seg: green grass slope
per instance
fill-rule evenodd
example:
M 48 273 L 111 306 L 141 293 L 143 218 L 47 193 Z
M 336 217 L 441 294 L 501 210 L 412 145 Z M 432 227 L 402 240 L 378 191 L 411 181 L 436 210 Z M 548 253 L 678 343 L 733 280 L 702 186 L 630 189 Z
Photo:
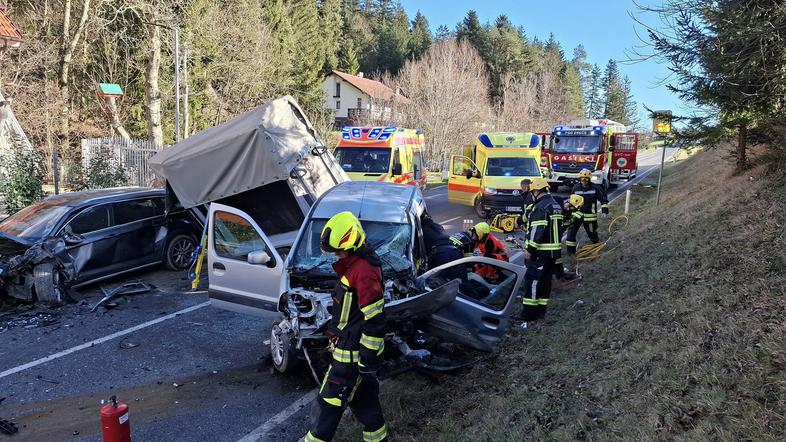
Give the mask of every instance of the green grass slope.
M 635 188 L 629 227 L 612 235 L 606 255 L 579 267 L 584 279 L 569 289 L 553 294 L 548 320 L 529 330 L 511 330 L 500 356 L 453 375 L 428 376 L 410 372 L 383 384 L 382 399 L 393 441 L 642 440 L 786 440 L 786 297 L 786 265 L 784 237 L 786 184 L 780 177 L 766 176 L 763 167 L 740 177 L 730 177 L 730 165 L 714 152 L 703 152 L 669 167 L 665 175 L 661 206 L 654 207 L 654 189 Z M 340 440 L 356 438 L 360 430 L 357 424 L 342 425 Z M 623 211 L 619 200 L 612 208 L 613 214 Z

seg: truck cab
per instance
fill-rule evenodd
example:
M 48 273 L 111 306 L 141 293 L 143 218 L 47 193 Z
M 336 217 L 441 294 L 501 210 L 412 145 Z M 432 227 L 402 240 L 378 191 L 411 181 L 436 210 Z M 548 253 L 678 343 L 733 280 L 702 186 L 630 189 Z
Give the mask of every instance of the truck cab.
M 424 135 L 419 130 L 391 127 L 342 127 L 341 137 L 334 151 L 335 158 L 352 181 L 376 181 L 417 186 L 424 190 L 428 174 L 425 165 Z
M 545 142 L 541 160 L 541 168 L 553 191 L 557 191 L 561 185 L 572 187 L 578 180 L 578 174 L 583 169 L 588 169 L 593 172 L 592 181 L 607 188 L 611 185 L 620 184 L 636 176 L 637 164 L 638 133 L 626 132 L 626 125 L 607 119 L 598 120 L 577 120 L 565 125 L 556 126 Z
M 463 155 L 454 155 L 451 159 L 448 186 L 448 198 L 450 202 L 474 207 L 476 215 L 484 219 L 493 211 L 512 213 L 522 212 L 522 200 L 520 185 L 522 179 L 540 177 L 539 160 L 541 156 L 541 138 L 535 133 L 520 133 L 502 132 L 500 133 L 483 133 L 479 134 L 474 145 L 464 147 Z

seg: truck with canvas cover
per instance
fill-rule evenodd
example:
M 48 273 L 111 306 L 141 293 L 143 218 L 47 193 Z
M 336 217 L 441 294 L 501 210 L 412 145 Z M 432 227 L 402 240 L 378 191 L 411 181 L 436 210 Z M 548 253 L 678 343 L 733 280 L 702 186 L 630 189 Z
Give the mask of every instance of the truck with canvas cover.
M 294 98 L 288 95 L 251 110 L 223 124 L 196 134 L 150 158 L 150 165 L 154 172 L 167 181 L 168 196 L 186 208 L 209 205 L 208 222 L 210 227 L 219 227 L 222 235 L 217 244 L 209 243 L 206 268 L 209 273 L 209 293 L 214 306 L 243 311 L 257 311 L 259 307 L 275 311 L 276 305 L 269 305 L 257 289 L 268 283 L 275 287 L 272 294 L 277 295 L 281 266 L 296 233 L 312 205 L 323 193 L 337 184 L 349 180 L 320 139 Z M 245 292 L 256 293 L 249 297 L 238 296 L 238 288 L 227 289 L 227 280 L 240 274 L 253 276 Z M 256 250 L 270 250 L 263 266 L 248 263 L 249 255 Z M 260 235 L 251 234 L 256 228 Z M 243 303 L 233 302 L 241 298 Z
M 499 133 L 482 133 L 478 135 L 474 145 L 464 147 L 463 155 L 455 155 L 451 157 L 448 185 L 448 198 L 451 203 L 473 206 L 478 217 L 486 218 L 490 212 L 521 212 L 522 198 L 520 194 L 520 183 L 523 178 L 541 177 L 541 172 L 538 161 L 541 155 L 541 138 L 535 133 L 523 133 L 501 132 Z
M 619 184 L 636 176 L 637 164 L 638 134 L 626 131 L 626 125 L 607 119 L 597 120 L 575 120 L 566 125 L 556 126 L 550 135 L 548 143 L 541 156 L 541 166 L 553 192 L 563 185 L 571 187 L 578 181 L 579 172 L 586 168 L 593 172 L 592 182 L 603 185 L 606 189 L 610 185 Z
M 424 137 L 420 130 L 391 127 L 344 127 L 334 153 L 337 160 L 352 181 L 377 181 L 411 185 L 425 189 L 427 177 L 425 166 L 425 152 Z

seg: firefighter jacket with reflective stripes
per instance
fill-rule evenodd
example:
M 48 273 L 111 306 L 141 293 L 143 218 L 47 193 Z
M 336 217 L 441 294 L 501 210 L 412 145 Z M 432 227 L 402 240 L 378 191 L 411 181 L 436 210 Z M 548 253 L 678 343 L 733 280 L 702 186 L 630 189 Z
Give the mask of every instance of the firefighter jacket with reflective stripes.
M 527 224 L 529 215 L 535 202 L 533 196 L 528 192 L 524 194 L 522 206 L 522 214 L 519 223 L 517 220 L 517 225 L 524 225 L 524 231 L 528 231 L 528 226 Z
M 572 191 L 573 194 L 581 195 L 584 199 L 584 203 L 580 211 L 584 221 L 597 221 L 597 202 L 601 203 L 603 213 L 608 213 L 608 199 L 605 191 L 602 186 L 594 183 L 590 183 L 589 187 L 585 188 L 580 182 L 575 184 Z
M 563 210 L 563 221 L 561 227 L 564 230 L 571 226 L 575 222 L 582 220 L 582 214 L 579 210 L 575 209 L 570 204 L 566 205 L 566 199 L 555 195 L 551 195 L 557 203 L 559 203 Z
M 563 212 L 562 207 L 550 194 L 546 194 L 537 200 L 533 207 L 528 220 L 528 228 L 526 246 L 528 252 L 534 256 L 548 257 L 557 259 L 561 257 L 561 237 L 560 232 L 563 221 Z
M 460 232 L 450 236 L 450 239 L 454 246 L 460 250 L 462 254 L 466 255 L 472 253 L 475 247 L 474 242 L 470 235 L 466 232 Z
M 372 253 L 368 256 L 351 255 L 332 264 L 339 278 L 334 292 L 330 332 L 338 337 L 333 353 L 333 359 L 338 362 L 347 363 L 357 363 L 372 370 L 378 368 L 384 345 L 385 322 L 382 275 L 378 258 Z

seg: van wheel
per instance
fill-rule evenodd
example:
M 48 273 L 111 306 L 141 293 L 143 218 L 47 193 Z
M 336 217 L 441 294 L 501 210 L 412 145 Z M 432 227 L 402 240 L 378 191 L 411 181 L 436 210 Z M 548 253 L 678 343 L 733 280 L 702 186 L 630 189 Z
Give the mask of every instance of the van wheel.
M 475 199 L 474 205 L 474 209 L 475 213 L 478 217 L 482 219 L 486 219 L 487 215 L 487 212 L 483 209 L 482 204 L 481 198 L 479 197 Z
M 274 367 L 278 372 L 283 373 L 290 371 L 296 367 L 299 363 L 297 352 L 293 341 L 289 333 L 285 333 L 278 324 L 274 324 L 271 331 L 270 346 L 271 357 Z
M 165 255 L 165 264 L 168 269 L 175 271 L 185 270 L 191 264 L 192 254 L 196 246 L 196 241 L 192 236 L 185 234 L 179 234 L 170 239 L 166 246 Z

